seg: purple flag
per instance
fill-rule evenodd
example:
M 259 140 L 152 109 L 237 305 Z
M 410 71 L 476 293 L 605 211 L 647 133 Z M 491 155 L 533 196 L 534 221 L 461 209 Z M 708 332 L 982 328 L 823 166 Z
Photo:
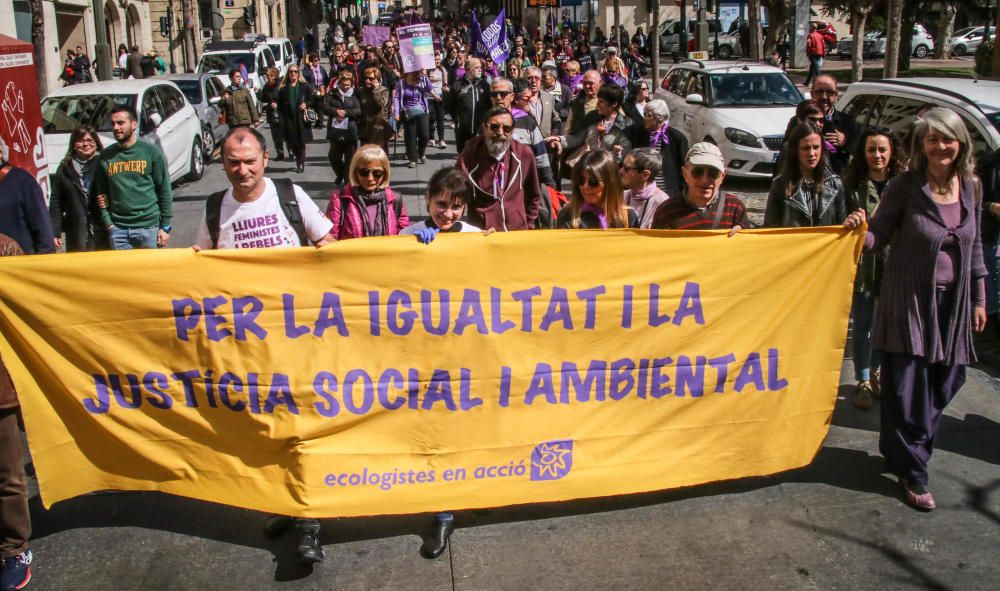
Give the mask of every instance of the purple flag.
M 473 55 L 482 57 L 488 55 L 492 57 L 494 63 L 501 63 L 507 60 L 509 53 L 509 43 L 505 29 L 505 9 L 502 9 L 494 21 L 487 27 L 485 31 L 481 29 L 476 13 L 473 11 L 470 26 L 470 38 L 473 49 Z
M 369 45 L 377 47 L 381 46 L 384 42 L 390 39 L 390 27 L 385 26 L 363 25 L 363 41 L 365 45 Z

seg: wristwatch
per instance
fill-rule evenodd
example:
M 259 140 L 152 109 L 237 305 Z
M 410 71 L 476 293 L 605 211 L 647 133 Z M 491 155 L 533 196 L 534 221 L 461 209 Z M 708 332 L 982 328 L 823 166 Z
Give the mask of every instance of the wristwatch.
M 162 230 L 167 233 L 170 234 L 172 230 L 172 226 L 168 225 L 166 226 L 162 226 L 161 229 Z

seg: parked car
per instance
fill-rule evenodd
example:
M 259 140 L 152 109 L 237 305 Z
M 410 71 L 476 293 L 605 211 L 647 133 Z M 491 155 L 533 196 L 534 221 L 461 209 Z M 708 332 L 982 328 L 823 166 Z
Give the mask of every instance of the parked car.
M 922 24 L 914 24 L 914 30 L 912 40 L 912 55 L 919 59 L 925 58 L 933 51 L 935 46 L 933 38 Z M 863 58 L 885 57 L 887 39 L 884 31 L 866 33 L 864 37 Z M 837 45 L 837 53 L 839 57 L 850 59 L 853 45 L 853 37 L 843 37 Z
M 779 67 L 747 62 L 703 62 L 685 59 L 670 68 L 654 97 L 666 100 L 672 113 L 671 122 L 691 143 L 706 141 L 717 144 L 721 148 L 730 176 L 770 178 L 775 171 L 775 163 L 782 145 L 785 128 L 803 97 L 794 84 Z
M 286 75 L 288 67 L 297 61 L 291 41 L 289 39 L 281 37 L 267 37 L 265 41 L 270 49 L 275 60 L 275 64 L 279 71 L 282 78 Z
M 215 149 L 228 131 L 228 126 L 220 121 L 220 115 L 221 109 L 219 105 L 225 87 L 215 75 L 207 73 L 199 74 L 195 73 L 172 74 L 164 78 L 175 82 L 198 115 L 202 130 L 201 134 L 202 140 L 203 155 L 206 161 L 210 161 Z
M 918 112 L 927 106 L 941 106 L 951 109 L 961 116 L 971 135 L 974 153 L 979 156 L 1000 147 L 1000 81 L 994 81 L 954 78 L 908 78 L 856 82 L 850 85 L 838 101 L 836 108 L 854 118 L 861 128 L 870 127 L 890 129 L 906 142 Z
M 199 73 L 213 73 L 225 86 L 230 83 L 229 76 L 230 70 L 244 68 L 246 71 L 245 82 L 254 95 L 266 80 L 266 70 L 271 67 L 275 67 L 277 63 L 265 38 L 258 38 L 253 41 L 223 41 L 207 43 L 196 70 Z
M 200 180 L 204 171 L 202 129 L 197 113 L 176 84 L 168 80 L 152 78 L 106 81 L 67 86 L 53 92 L 42 101 L 41 107 L 46 151 L 54 158 L 61 158 L 68 150 L 70 132 L 80 124 L 90 124 L 96 128 L 105 146 L 114 144 L 110 115 L 112 108 L 122 104 L 131 106 L 137 111 L 139 140 L 147 142 L 159 148 L 165 157 L 171 181 L 183 179 Z
M 950 41 L 950 54 L 956 56 L 963 56 L 969 54 L 974 53 L 982 41 L 984 36 L 984 27 L 969 27 L 955 32 Z
M 679 19 L 674 19 L 665 22 L 660 27 L 660 54 L 667 54 L 686 53 L 692 49 L 697 21 L 692 19 L 688 19 L 688 48 L 682 52 L 679 49 L 681 27 L 681 23 Z M 717 31 L 721 33 L 721 22 L 717 19 L 711 19 L 709 22 L 709 33 L 714 36 Z

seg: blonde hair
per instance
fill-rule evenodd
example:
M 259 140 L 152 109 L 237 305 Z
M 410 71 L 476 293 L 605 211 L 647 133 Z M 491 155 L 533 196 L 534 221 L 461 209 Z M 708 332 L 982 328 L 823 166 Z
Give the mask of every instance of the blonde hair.
M 569 73 L 571 69 L 575 74 L 580 74 L 581 67 L 578 61 L 574 60 L 570 60 L 565 63 L 564 69 Z
M 386 153 L 380 146 L 373 144 L 366 144 L 359 147 L 352 158 L 349 168 L 349 181 L 352 185 L 356 186 L 360 185 L 356 176 L 356 171 L 362 164 L 371 163 L 378 163 L 385 169 L 385 175 L 377 187 L 379 189 L 383 189 L 387 188 L 390 182 L 390 165 L 388 157 Z
M 928 161 L 922 145 L 925 137 L 934 130 L 946 138 L 958 140 L 960 144 L 960 149 L 953 165 L 954 172 L 963 179 L 971 178 L 974 173 L 974 161 L 972 141 L 968 130 L 961 117 L 949 108 L 936 107 L 931 109 L 916 121 L 913 130 L 909 168 L 925 175 L 928 165 Z
M 581 189 L 584 173 L 588 173 L 596 179 L 604 183 L 604 201 L 603 205 L 609 228 L 626 228 L 628 224 L 628 211 L 624 203 L 623 188 L 620 177 L 618 165 L 611 153 L 606 150 L 600 149 L 586 153 L 574 167 L 572 174 L 572 194 L 568 204 L 570 215 L 570 227 L 575 229 L 580 227 L 580 215 L 584 202 Z

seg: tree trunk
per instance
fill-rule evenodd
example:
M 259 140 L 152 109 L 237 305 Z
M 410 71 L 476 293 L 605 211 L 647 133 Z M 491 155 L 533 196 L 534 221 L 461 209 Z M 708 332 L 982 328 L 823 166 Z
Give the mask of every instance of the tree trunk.
M 860 81 L 863 77 L 863 64 L 864 38 L 866 22 L 871 8 L 870 6 L 861 7 L 855 6 L 851 13 L 852 39 L 852 81 Z
M 750 42 L 750 55 L 751 59 L 758 61 L 762 60 L 761 45 L 760 41 L 761 37 L 760 14 L 760 0 L 749 0 L 748 5 L 748 19 Z
M 762 56 L 770 56 L 774 53 L 778 40 L 783 32 L 788 31 L 788 20 L 794 13 L 794 2 L 790 3 L 786 0 L 763 2 L 769 16 L 769 25 L 767 33 L 763 41 Z
M 43 4 L 42 0 L 36 0 L 32 2 L 32 13 L 33 17 L 32 28 L 33 59 L 38 80 L 38 91 L 40 97 L 45 97 L 48 93 L 47 80 L 46 61 L 43 16 Z
M 659 30 L 660 20 L 659 16 L 660 0 L 652 0 L 652 22 L 650 43 L 651 45 L 651 58 L 652 76 L 651 95 L 659 87 L 660 47 L 660 39 Z
M 889 0 L 889 4 L 887 24 L 887 37 L 886 52 L 884 64 L 884 78 L 895 78 L 898 74 L 898 63 L 902 14 L 903 6 L 903 0 Z
M 955 5 L 946 1 L 942 6 L 937 37 L 935 40 L 934 59 L 945 59 L 950 58 L 950 41 L 954 30 L 954 26 L 957 9 Z
M 902 73 L 909 74 L 911 67 L 911 59 L 913 51 L 913 32 L 917 8 L 917 2 L 912 2 L 908 3 L 904 2 L 900 24 L 900 37 L 898 63 L 898 72 Z
M 620 40 L 621 36 L 620 7 L 620 0 L 614 0 L 613 7 L 613 14 L 616 39 L 614 39 L 614 44 L 619 47 L 619 55 L 624 56 L 625 52 L 625 48 L 621 46 Z
M 194 23 L 194 19 L 192 7 L 193 0 L 182 0 L 182 13 L 183 17 L 182 32 L 186 69 L 188 71 L 194 71 L 197 62 L 195 40 Z

